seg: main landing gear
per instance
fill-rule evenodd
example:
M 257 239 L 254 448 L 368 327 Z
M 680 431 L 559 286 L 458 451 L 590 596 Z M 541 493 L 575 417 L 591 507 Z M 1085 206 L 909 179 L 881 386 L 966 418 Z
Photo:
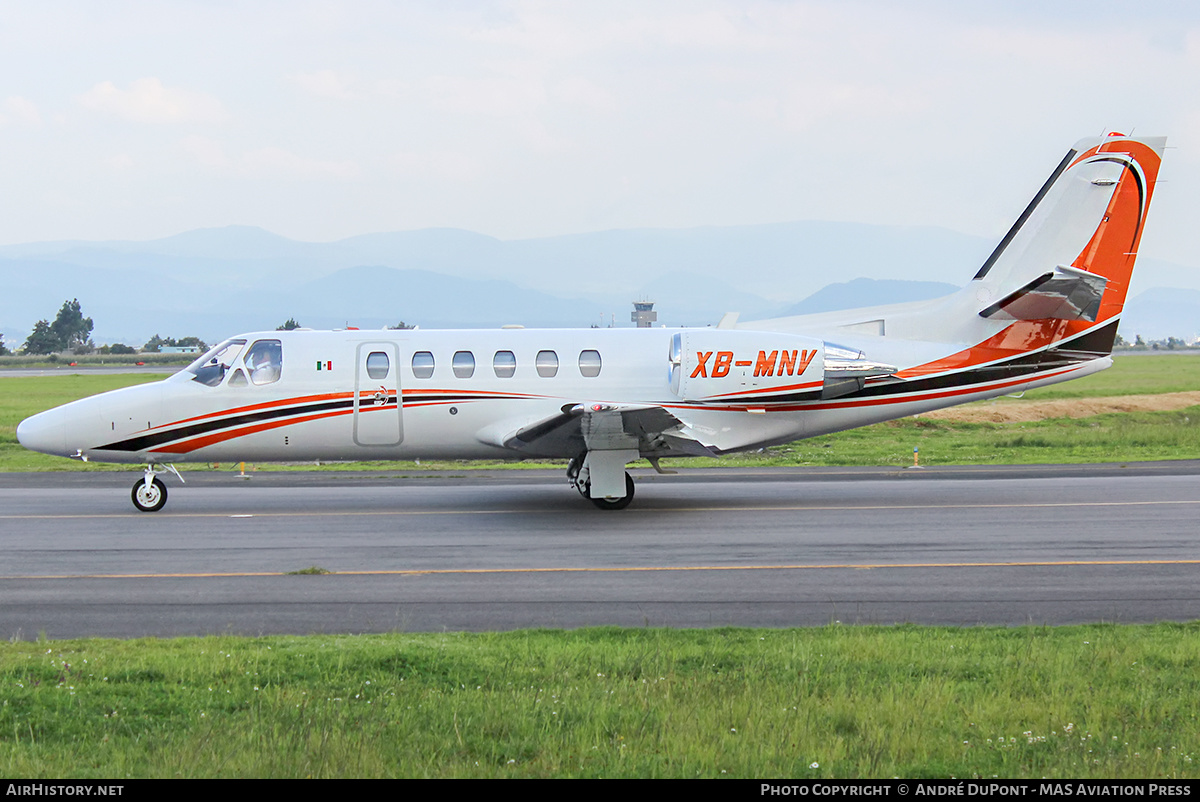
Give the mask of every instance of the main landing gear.
M 593 505 L 602 510 L 619 510 L 624 509 L 629 506 L 633 499 L 634 495 L 634 483 L 630 475 L 627 471 L 624 476 L 625 480 L 625 496 L 621 498 L 590 498 Z
M 614 495 L 593 497 L 590 465 L 586 455 L 573 459 L 569 462 L 567 470 L 568 483 L 583 497 L 591 501 L 593 505 L 602 510 L 621 510 L 629 506 L 633 499 L 635 490 L 635 486 L 632 478 L 628 472 L 624 472 L 624 496 L 618 497 Z
M 133 485 L 131 496 L 134 505 L 140 512 L 155 512 L 161 509 L 166 503 L 168 495 L 166 486 L 156 475 L 167 472 L 174 473 L 182 482 L 184 481 L 174 466 L 151 463 L 145 469 L 144 478 L 140 479 Z

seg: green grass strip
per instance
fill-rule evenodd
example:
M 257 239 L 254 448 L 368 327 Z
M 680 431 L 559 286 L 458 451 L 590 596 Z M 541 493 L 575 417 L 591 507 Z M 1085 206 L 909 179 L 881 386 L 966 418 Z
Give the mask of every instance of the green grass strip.
M 596 629 L 499 633 L 10 642 L 0 645 L 0 775 L 21 778 L 214 777 L 937 777 L 1180 778 L 1200 775 L 1196 699 L 1200 697 L 1200 624 L 1108 625 L 1004 628 L 844 627 L 785 630 Z M 320 577 L 294 577 L 297 582 L 330 581 Z

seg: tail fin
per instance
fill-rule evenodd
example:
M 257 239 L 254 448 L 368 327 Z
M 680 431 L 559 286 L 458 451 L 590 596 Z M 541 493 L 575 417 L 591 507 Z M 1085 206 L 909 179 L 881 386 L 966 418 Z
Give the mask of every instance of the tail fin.
M 1104 138 L 1081 141 L 1067 154 L 969 284 L 952 295 L 930 301 L 864 308 L 738 324 L 738 328 L 777 331 L 824 337 L 829 334 L 883 362 L 903 366 L 896 376 L 905 379 L 951 372 L 1025 370 L 1034 365 L 1058 366 L 1095 360 L 1111 354 L 1165 145 L 1165 138 L 1134 138 L 1112 133 Z M 915 341 L 927 344 L 920 350 L 912 346 Z M 942 345 L 955 350 L 939 353 Z
M 1166 138 L 1135 139 L 1112 133 L 1101 140 L 1083 140 L 1070 151 L 973 279 L 977 297 L 983 302 L 979 316 L 995 320 L 1044 321 L 1075 321 L 1072 325 L 1058 326 L 1059 339 L 1092 327 L 1098 336 L 1088 336 L 1090 347 L 1110 352 L 1124 302 L 1158 173 Z

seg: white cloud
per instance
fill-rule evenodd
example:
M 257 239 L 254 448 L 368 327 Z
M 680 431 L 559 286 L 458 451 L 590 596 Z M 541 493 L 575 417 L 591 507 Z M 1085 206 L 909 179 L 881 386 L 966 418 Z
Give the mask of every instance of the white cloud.
M 255 178 L 280 177 L 310 180 L 342 180 L 356 178 L 362 173 L 359 164 L 350 160 L 324 160 L 309 158 L 279 147 L 262 147 L 230 155 L 223 143 L 208 137 L 193 134 L 179 141 L 178 146 L 184 153 L 198 164 L 237 176 Z
M 0 124 L 6 123 L 10 121 L 23 126 L 33 128 L 41 125 L 42 117 L 35 104 L 22 96 L 10 96 L 4 102 L 2 106 L 4 114 L 0 114 Z
M 349 79 L 332 70 L 326 70 L 302 73 L 298 73 L 293 76 L 295 83 L 311 94 L 330 99 L 347 100 L 352 98 Z
M 208 167 L 227 167 L 231 163 L 221 144 L 210 138 L 198 135 L 193 135 L 184 138 L 180 143 L 180 147 L 197 162 Z
M 117 171 L 126 171 L 133 167 L 135 163 L 132 157 L 124 153 L 120 153 L 109 157 L 104 160 L 104 164 Z
M 398 152 L 388 158 L 387 163 L 398 175 L 410 178 L 416 177 L 459 182 L 465 182 L 479 178 L 483 171 L 473 158 L 467 153 L 435 150 L 420 152 Z
M 1178 260 L 1200 252 L 1200 230 L 1190 225 L 1200 199 L 1200 6 L 1149 0 L 1132 13 L 1109 0 L 984 4 L 923 0 L 899 4 L 870 0 L 661 0 L 655 3 L 562 4 L 533 0 L 485 0 L 473 3 L 258 3 L 98 4 L 67 0 L 71 14 L 52 4 L 20 4 L 18 23 L 0 27 L 0 61 L 12 84 L 0 97 L 0 128 L 11 142 L 7 179 L 68 200 L 113 196 L 114 186 L 89 187 L 91 180 L 129 187 L 129 209 L 116 216 L 112 204 L 11 203 L 0 209 L 0 238 L 80 236 L 90 218 L 99 236 L 132 237 L 211 223 L 214 209 L 235 220 L 328 238 L 396 226 L 453 225 L 511 237 L 615 227 L 750 223 L 811 218 L 942 225 L 962 231 L 1002 234 L 1038 183 L 1068 145 L 1089 132 L 1136 125 L 1138 132 L 1171 134 L 1172 142 L 1151 230 Z M 123 153 L 137 162 L 126 177 L 104 165 Z
M 86 108 L 119 117 L 132 122 L 156 124 L 166 124 L 192 122 L 211 123 L 224 121 L 228 115 L 219 100 L 212 95 L 164 85 L 157 77 L 134 80 L 128 89 L 119 89 L 110 81 L 99 83 L 77 100 Z
M 617 111 L 619 106 L 618 100 L 612 91 L 586 78 L 579 76 L 568 76 L 554 83 L 550 89 L 552 101 L 578 107 L 599 113 L 609 113 Z
M 248 173 L 259 175 L 270 175 L 306 179 L 351 179 L 360 175 L 360 168 L 355 162 L 347 160 L 339 161 L 319 160 L 301 156 L 290 151 L 275 147 L 268 147 L 247 152 L 242 158 L 242 164 Z

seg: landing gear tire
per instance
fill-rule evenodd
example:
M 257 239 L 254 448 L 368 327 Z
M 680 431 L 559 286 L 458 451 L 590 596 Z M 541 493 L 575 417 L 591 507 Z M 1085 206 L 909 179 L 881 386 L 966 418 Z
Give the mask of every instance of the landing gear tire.
M 593 498 L 590 499 L 597 508 L 604 510 L 620 510 L 629 506 L 633 499 L 634 495 L 634 483 L 630 475 L 627 471 L 625 474 L 625 481 L 626 493 L 624 497 L 617 499 Z
M 133 504 L 140 512 L 154 512 L 160 510 L 165 504 L 167 500 L 167 488 L 158 478 L 154 478 L 148 487 L 144 479 L 139 479 L 133 486 L 131 496 Z

